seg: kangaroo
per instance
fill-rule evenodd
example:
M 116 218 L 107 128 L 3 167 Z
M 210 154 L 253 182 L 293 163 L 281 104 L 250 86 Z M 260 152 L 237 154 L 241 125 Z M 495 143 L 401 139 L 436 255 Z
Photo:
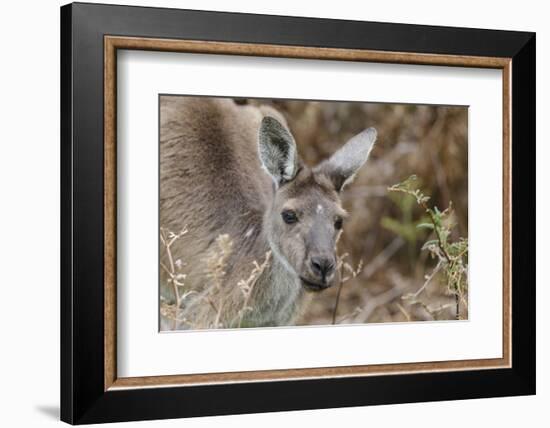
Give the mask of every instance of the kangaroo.
M 377 135 L 374 128 L 369 128 L 352 138 L 329 158 L 311 169 L 299 159 L 296 143 L 282 115 L 273 108 L 265 106 L 239 105 L 230 99 L 180 96 L 162 96 L 160 103 L 160 225 L 169 230 L 178 231 L 185 227 L 188 234 L 173 242 L 172 253 L 184 263 L 185 288 L 196 291 L 180 306 L 184 317 L 194 328 L 279 326 L 291 324 L 299 311 L 305 292 L 319 292 L 338 282 L 336 243 L 347 214 L 340 204 L 340 194 L 369 156 Z M 215 291 L 209 303 L 199 300 L 208 282 L 208 254 L 216 247 L 220 235 L 228 235 L 232 244 L 223 272 L 223 283 Z M 255 262 L 260 263 L 269 261 L 254 282 L 247 298 L 247 311 L 243 314 L 243 290 L 238 285 L 240 281 L 249 277 Z M 161 296 L 172 303 L 175 299 L 173 289 L 161 272 Z

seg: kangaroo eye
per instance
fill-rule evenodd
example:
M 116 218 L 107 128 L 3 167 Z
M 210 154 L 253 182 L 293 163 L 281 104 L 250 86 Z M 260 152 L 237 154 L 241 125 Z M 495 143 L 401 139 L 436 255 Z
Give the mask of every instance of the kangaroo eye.
M 281 213 L 283 221 L 287 224 L 292 224 L 297 222 L 298 220 L 297 216 L 295 212 L 291 210 L 285 210 Z
M 338 217 L 335 221 L 334 226 L 336 230 L 340 230 L 342 228 L 343 224 L 343 219 L 340 217 Z

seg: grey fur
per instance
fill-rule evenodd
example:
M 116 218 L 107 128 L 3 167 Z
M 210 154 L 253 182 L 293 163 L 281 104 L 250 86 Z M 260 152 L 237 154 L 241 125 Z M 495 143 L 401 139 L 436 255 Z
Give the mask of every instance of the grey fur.
M 249 277 L 255 261 L 261 264 L 269 251 L 272 255 L 271 262 L 255 283 L 248 305 L 252 309 L 246 313 L 244 326 L 274 326 L 291 324 L 299 311 L 306 287 L 300 278 L 314 279 L 310 264 L 311 257 L 324 255 L 333 257 L 338 233 L 334 228 L 334 218 L 344 215 L 336 189 L 324 169 L 318 171 L 299 165 L 296 145 L 283 117 L 273 109 L 265 106 L 237 105 L 229 99 L 194 97 L 162 96 L 160 103 L 160 178 L 160 225 L 174 232 L 187 228 L 189 232 L 173 244 L 172 254 L 182 261 L 186 288 L 196 290 L 195 299 L 205 293 L 207 268 L 206 259 L 216 245 L 216 238 L 227 233 L 233 244 L 222 285 L 216 292 L 214 306 L 223 302 L 223 310 L 217 314 L 207 303 L 186 305 L 183 315 L 197 328 L 213 326 L 216 316 L 223 325 L 231 327 L 243 306 L 243 295 L 238 282 Z M 174 301 L 174 296 L 163 270 L 161 270 L 161 294 L 165 300 Z M 294 225 L 284 224 L 280 212 L 291 207 L 301 219 Z M 341 153 L 331 165 L 342 165 L 341 159 L 349 159 Z M 330 281 L 325 286 L 335 282 L 337 277 L 331 274 Z M 274 190 L 272 178 L 279 186 Z
M 321 164 L 317 167 L 317 171 L 322 171 L 329 175 L 337 189 L 341 190 L 348 184 L 352 182 L 357 172 L 360 168 L 367 160 L 373 147 L 377 137 L 377 133 L 375 129 L 370 127 L 352 138 L 326 161 Z
M 262 119 L 259 132 L 259 155 L 263 165 L 266 170 L 273 178 L 277 186 L 293 179 L 297 171 L 298 163 L 297 149 L 294 139 L 290 133 L 281 123 L 271 116 L 267 116 Z

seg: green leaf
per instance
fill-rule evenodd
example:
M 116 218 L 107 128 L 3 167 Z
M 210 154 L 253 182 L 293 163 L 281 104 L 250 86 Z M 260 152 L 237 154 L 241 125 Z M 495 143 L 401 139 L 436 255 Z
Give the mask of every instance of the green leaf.
M 421 223 L 416 226 L 418 228 L 423 228 L 427 229 L 434 230 L 434 225 L 431 223 Z
M 422 250 L 428 249 L 431 246 L 435 245 L 437 246 L 439 242 L 437 239 L 432 239 L 434 240 L 430 240 L 426 241 L 422 247 Z

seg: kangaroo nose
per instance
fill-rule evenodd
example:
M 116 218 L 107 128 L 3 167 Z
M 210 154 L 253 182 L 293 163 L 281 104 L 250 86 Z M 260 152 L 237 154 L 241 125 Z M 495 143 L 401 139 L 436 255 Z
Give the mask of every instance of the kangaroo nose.
M 323 281 L 333 272 L 335 264 L 333 258 L 325 257 L 311 257 L 311 265 L 312 271 L 316 276 L 320 277 Z

